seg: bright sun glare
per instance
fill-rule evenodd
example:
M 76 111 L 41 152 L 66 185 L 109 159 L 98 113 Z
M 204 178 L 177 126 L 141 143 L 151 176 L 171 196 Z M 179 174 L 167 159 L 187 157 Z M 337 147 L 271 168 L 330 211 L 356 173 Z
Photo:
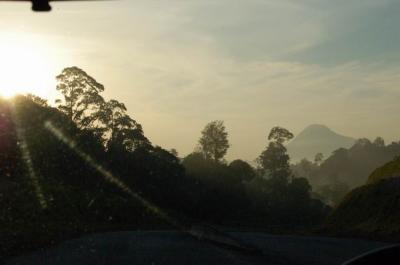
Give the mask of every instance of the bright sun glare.
M 49 100 L 52 88 L 54 90 L 55 82 L 53 74 L 54 66 L 52 59 L 48 52 L 48 46 L 32 36 L 23 33 L 17 34 L 2 34 L 0 36 L 0 96 L 8 98 L 12 97 L 18 94 L 22 94 L 31 93 Z

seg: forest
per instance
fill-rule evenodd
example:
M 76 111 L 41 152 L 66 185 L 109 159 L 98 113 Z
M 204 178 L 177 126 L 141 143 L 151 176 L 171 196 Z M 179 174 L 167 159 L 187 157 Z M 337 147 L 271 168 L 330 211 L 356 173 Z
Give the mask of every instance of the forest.
M 330 156 L 325 159 L 320 152 L 316 154 L 314 161 L 303 159 L 299 162 L 291 165 L 292 170 L 294 175 L 298 177 L 305 177 L 313 188 L 313 196 L 320 199 L 329 205 L 334 206 L 341 202 L 345 195 L 351 190 L 366 184 L 371 173 L 377 168 L 394 159 L 400 155 L 400 141 L 387 144 L 386 145 L 382 137 L 378 137 L 372 141 L 366 138 L 359 139 L 349 148 L 340 148 L 334 151 Z
M 61 96 L 54 107 L 45 100 L 34 95 L 22 95 L 9 100 L 1 99 L 0 104 L 0 236 L 5 239 L 1 241 L 0 252 L 8 254 L 54 243 L 60 240 L 92 232 L 131 229 L 161 229 L 165 228 L 186 229 L 194 224 L 203 223 L 231 227 L 286 231 L 305 229 L 323 223 L 331 208 L 314 196 L 308 180 L 304 177 L 294 177 L 285 145 L 294 136 L 291 132 L 279 126 L 273 127 L 265 137 L 267 146 L 257 159 L 256 167 L 240 159 L 228 162 L 224 159 L 229 147 L 229 136 L 223 121 L 215 120 L 205 125 L 195 151 L 181 159 L 175 150 L 166 150 L 151 143 L 139 122 L 129 115 L 124 104 L 116 100 L 103 98 L 104 86 L 77 66 L 64 69 L 57 77 L 57 90 Z
M 240 230 L 263 231 L 271 233 L 324 233 L 339 232 L 351 234 L 366 220 L 371 217 L 371 204 L 382 210 L 384 206 L 374 205 L 380 201 L 385 204 L 398 196 L 391 183 L 398 180 L 389 180 L 384 183 L 380 180 L 398 176 L 400 147 L 400 142 L 385 143 L 381 136 L 372 141 L 365 138 L 358 139 L 350 148 L 339 148 L 326 158 L 320 153 L 316 153 L 314 161 L 304 159 L 296 163 L 291 162 L 286 146 L 295 136 L 288 129 L 278 126 L 266 128 L 265 147 L 253 164 L 240 159 L 227 161 L 225 157 L 230 146 L 228 129 L 222 120 L 214 120 L 205 125 L 192 153 L 181 158 L 175 149 L 168 150 L 153 144 L 146 136 L 140 123 L 131 116 L 123 102 L 104 98 L 104 86 L 79 67 L 67 67 L 56 77 L 59 96 L 54 105 L 33 94 L 20 95 L 10 99 L 0 99 L 0 238 L 0 254 L 9 255 L 54 244 L 63 240 L 86 234 L 105 231 L 174 229 L 187 230 L 194 225 L 203 224 Z M 369 222 L 366 230 L 356 236 L 373 235 L 378 227 L 383 227 L 381 235 L 392 235 L 385 228 L 398 229 L 396 222 L 388 223 L 387 212 L 380 212 L 379 218 Z M 376 190 L 386 190 L 380 196 Z M 355 207 L 358 211 L 354 217 Z

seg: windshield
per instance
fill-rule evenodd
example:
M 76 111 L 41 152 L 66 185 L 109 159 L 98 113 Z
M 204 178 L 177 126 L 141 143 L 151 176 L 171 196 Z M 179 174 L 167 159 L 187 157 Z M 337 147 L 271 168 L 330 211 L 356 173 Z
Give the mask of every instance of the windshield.
M 193 264 L 185 258 L 173 260 L 184 253 L 203 264 L 218 264 L 219 249 L 264 256 L 260 259 L 244 260 L 247 265 L 268 258 L 282 264 L 338 264 L 361 253 L 400 238 L 398 183 L 400 175 L 400 127 L 397 115 L 400 111 L 399 2 L 395 0 L 375 1 L 297 1 L 291 0 L 207 1 L 55 1 L 36 0 L 0 2 L 0 255 L 13 264 L 21 258 L 32 265 L 41 248 L 50 257 L 74 259 L 66 246 L 79 245 L 97 261 L 85 261 L 99 264 L 111 256 L 126 257 L 126 263 L 135 260 L 141 264 Z M 199 253 L 184 252 L 191 247 L 199 249 Z M 126 264 L 113 259 L 107 264 Z

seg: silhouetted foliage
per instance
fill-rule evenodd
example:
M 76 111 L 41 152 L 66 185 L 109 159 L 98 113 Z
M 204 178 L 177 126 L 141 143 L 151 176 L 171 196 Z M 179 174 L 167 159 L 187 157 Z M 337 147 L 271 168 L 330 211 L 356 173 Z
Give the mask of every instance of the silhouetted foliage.
M 311 188 L 305 179 L 292 178 L 288 165 L 289 159 L 283 143 L 292 137 L 291 133 L 282 128 L 274 128 L 270 135 L 270 144 L 260 157 L 261 165 L 266 174 L 262 175 L 245 161 L 238 159 L 228 164 L 223 159 L 229 146 L 226 129 L 222 121 L 211 122 L 204 128 L 200 142 L 200 152 L 190 154 L 180 161 L 175 150 L 168 151 L 158 146 L 153 146 L 145 136 L 141 125 L 128 115 L 125 105 L 117 100 L 104 100 L 102 94 L 104 87 L 78 67 L 65 68 L 58 78 L 58 89 L 64 97 L 63 101 L 58 101 L 58 108 L 50 107 L 45 100 L 33 95 L 21 96 L 11 102 L 0 99 L 0 237 L 5 239 L 0 246 L 0 253 L 9 254 L 13 251 L 53 243 L 57 240 L 89 232 L 107 230 L 170 227 L 172 219 L 182 223 L 203 222 L 225 225 L 266 227 L 277 224 L 292 225 L 308 225 L 320 222 L 328 210 L 321 202 L 310 198 Z
M 270 179 L 282 185 L 286 185 L 291 175 L 289 160 L 290 160 L 287 150 L 283 143 L 293 138 L 293 134 L 287 130 L 283 128 L 279 127 L 273 127 L 268 137 L 268 140 L 272 140 L 268 145 L 268 147 L 263 151 L 258 159 L 258 162 L 262 173 Z
M 68 67 L 63 70 L 62 73 L 57 76 L 57 89 L 63 96 L 63 100 L 56 100 L 59 110 L 66 114 L 68 118 L 80 128 L 87 128 L 95 125 L 97 118 L 97 114 L 104 101 L 104 99 L 98 94 L 104 90 L 104 86 L 98 82 L 81 69 L 77 67 Z
M 174 148 L 173 147 L 170 151 L 170 153 L 176 157 L 180 156 L 178 155 L 178 151 Z
M 272 140 L 278 143 L 282 144 L 287 141 L 291 140 L 294 136 L 291 132 L 284 128 L 277 126 L 273 128 L 272 128 L 268 137 L 268 140 Z
M 398 221 L 400 217 L 400 198 L 399 193 L 400 177 L 394 175 L 390 178 L 384 178 L 377 182 L 355 188 L 344 197 L 328 217 L 325 226 L 324 230 L 335 235 L 356 236 L 372 238 L 376 240 L 384 240 L 395 241 L 399 239 L 400 226 Z M 399 162 L 391 161 L 396 164 L 400 168 Z
M 324 157 L 322 153 L 318 153 L 315 155 L 314 162 L 315 163 L 319 165 L 323 161 Z
M 207 124 L 201 133 L 203 134 L 199 141 L 199 146 L 200 150 L 206 158 L 211 158 L 215 161 L 220 161 L 226 154 L 229 147 L 228 134 L 225 130 L 225 125 L 224 127 L 223 121 L 214 121 Z
M 385 179 L 396 177 L 400 177 L 400 155 L 393 158 L 395 159 L 374 170 L 368 178 L 367 184 L 371 184 L 379 182 Z
M 137 148 L 142 147 L 146 147 L 150 145 L 149 140 L 143 135 L 143 131 L 141 125 L 131 118 L 126 112 L 127 110 L 124 104 L 115 100 L 111 100 L 104 103 L 101 108 L 98 119 L 104 124 L 104 130 L 106 141 L 106 146 L 108 150 L 112 152 L 119 148 L 121 148 L 126 151 L 132 151 Z
M 238 159 L 233 161 L 229 164 L 229 168 L 233 173 L 234 171 L 235 176 L 238 180 L 239 181 L 243 183 L 245 182 L 249 182 L 250 181 L 256 177 L 256 172 L 254 168 L 248 163 L 242 160 Z
M 348 192 L 353 188 L 362 185 L 366 182 L 368 177 L 372 172 L 376 168 L 391 160 L 400 154 L 400 142 L 394 142 L 386 146 L 382 137 L 378 137 L 372 142 L 367 138 L 358 139 L 349 149 L 341 148 L 334 151 L 330 156 L 320 163 L 303 160 L 291 167 L 295 175 L 301 177 L 307 178 L 313 186 L 313 190 L 327 203 L 333 205 L 337 204 L 344 196 Z
M 383 138 L 381 137 L 377 137 L 373 142 L 374 145 L 378 147 L 383 147 L 385 146 L 385 142 Z
M 173 193 L 169 191 L 151 190 L 150 186 L 162 185 L 167 189 L 171 189 L 182 180 L 174 178 L 178 175 L 184 178 L 184 171 L 178 160 L 168 152 L 158 147 L 143 151 L 139 161 L 134 160 L 137 156 L 132 154 L 120 157 L 121 161 L 116 166 L 123 165 L 123 170 L 110 164 L 109 154 L 105 151 L 102 140 L 90 131 L 80 129 L 65 115 L 56 109 L 39 104 L 30 97 L 18 97 L 13 103 L 0 101 L 1 116 L 0 121 L 0 206 L 1 224 L 0 235 L 2 239 L 0 251 L 6 254 L 14 248 L 20 249 L 32 245 L 53 241 L 59 238 L 101 229 L 122 226 L 135 228 L 155 224 L 159 226 L 163 222 L 140 202 L 132 198 L 109 182 L 96 170 L 97 164 L 107 167 L 114 173 L 114 177 L 131 183 L 140 192 L 147 192 L 146 198 L 158 202 L 160 206 L 180 208 L 179 191 Z M 62 132 L 67 141 L 73 142 L 74 149 L 70 148 L 45 127 L 47 121 Z M 142 180 L 146 184 L 138 188 L 128 169 L 131 161 L 135 161 L 135 168 L 146 181 Z M 78 148 L 90 156 L 92 160 L 85 161 L 77 152 Z M 24 242 L 24 238 L 30 238 L 29 242 Z M 41 204 L 42 199 L 45 203 L 45 207 Z
M 46 100 L 35 95 L 29 93 L 29 94 L 26 95 L 27 98 L 37 104 L 43 107 L 47 107 L 48 105 L 48 104 L 47 100 Z

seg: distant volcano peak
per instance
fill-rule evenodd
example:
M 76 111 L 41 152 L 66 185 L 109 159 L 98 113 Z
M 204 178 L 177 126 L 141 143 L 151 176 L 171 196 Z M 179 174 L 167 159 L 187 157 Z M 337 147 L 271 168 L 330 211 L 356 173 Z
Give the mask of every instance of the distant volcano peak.
M 316 153 L 322 153 L 324 157 L 328 157 L 333 151 L 339 148 L 348 148 L 354 143 L 355 139 L 345 136 L 339 134 L 335 132 L 325 125 L 321 124 L 312 124 L 308 126 L 301 132 L 287 145 L 288 151 L 292 161 L 298 161 L 304 158 L 311 160 L 313 160 Z
M 326 125 L 320 124 L 312 124 L 308 126 L 303 130 L 327 130 L 331 131 L 331 129 L 329 129 Z

